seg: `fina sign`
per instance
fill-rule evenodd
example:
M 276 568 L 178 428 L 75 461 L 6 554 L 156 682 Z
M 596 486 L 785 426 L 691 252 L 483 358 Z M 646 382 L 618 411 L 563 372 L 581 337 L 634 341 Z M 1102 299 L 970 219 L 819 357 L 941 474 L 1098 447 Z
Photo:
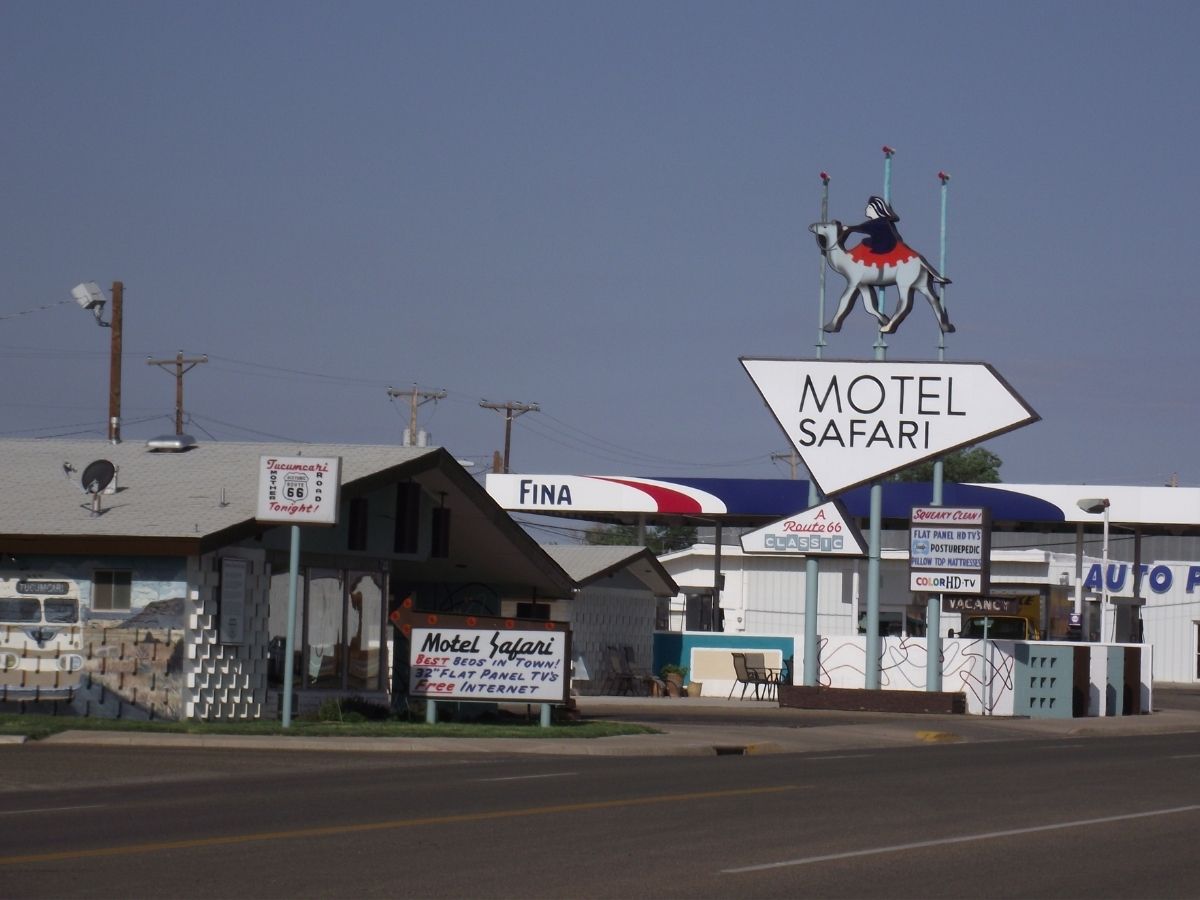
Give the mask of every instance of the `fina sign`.
M 924 363 L 742 358 L 741 362 L 822 492 L 831 495 L 1030 423 L 1041 418 L 985 363 Z
M 849 519 L 840 503 L 832 501 L 778 521 L 742 536 L 741 541 L 743 552 L 750 553 L 816 556 L 864 556 L 867 551 L 862 535 Z
M 979 595 L 988 593 L 990 557 L 990 518 L 986 508 L 916 507 L 911 512 L 909 561 L 911 590 L 917 592 Z

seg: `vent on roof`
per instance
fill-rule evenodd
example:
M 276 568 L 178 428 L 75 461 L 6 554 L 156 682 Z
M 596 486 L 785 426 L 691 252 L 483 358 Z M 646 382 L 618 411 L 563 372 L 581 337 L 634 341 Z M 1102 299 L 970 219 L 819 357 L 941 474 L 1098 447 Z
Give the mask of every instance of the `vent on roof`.
M 183 452 L 194 448 L 199 445 L 197 441 L 192 435 L 182 434 L 175 434 L 156 437 L 146 441 L 146 448 L 153 452 Z

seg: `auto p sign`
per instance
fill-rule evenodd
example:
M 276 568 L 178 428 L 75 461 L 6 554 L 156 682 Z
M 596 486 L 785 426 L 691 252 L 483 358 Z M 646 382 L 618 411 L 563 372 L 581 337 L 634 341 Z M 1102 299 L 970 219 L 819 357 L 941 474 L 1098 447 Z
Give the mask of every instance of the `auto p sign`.
M 741 537 L 742 548 L 745 553 L 780 554 L 815 556 L 864 556 L 868 550 L 860 532 L 846 514 L 840 503 L 832 501 L 780 520 Z
M 1039 420 L 1039 416 L 985 363 L 933 363 L 742 358 L 741 362 L 823 493 L 832 495 L 926 460 Z

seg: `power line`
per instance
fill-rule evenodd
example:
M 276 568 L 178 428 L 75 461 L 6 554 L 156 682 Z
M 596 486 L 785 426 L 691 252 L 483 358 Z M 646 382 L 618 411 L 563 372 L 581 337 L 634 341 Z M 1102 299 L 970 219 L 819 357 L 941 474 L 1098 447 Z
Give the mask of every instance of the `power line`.
M 309 441 L 292 437 L 275 434 L 254 429 L 217 419 L 211 416 L 198 414 L 194 410 L 190 415 L 192 419 L 202 419 L 230 429 L 272 439 L 301 444 L 310 443 Z
M 60 305 L 76 303 L 74 299 L 66 299 L 12 313 L 0 315 L 0 320 L 4 320 L 11 319 L 54 308 Z

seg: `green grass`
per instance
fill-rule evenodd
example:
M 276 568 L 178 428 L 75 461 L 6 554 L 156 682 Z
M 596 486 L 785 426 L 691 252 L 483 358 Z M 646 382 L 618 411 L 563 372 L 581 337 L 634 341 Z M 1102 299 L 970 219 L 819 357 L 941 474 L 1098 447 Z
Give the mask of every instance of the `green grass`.
M 395 720 L 342 722 L 293 719 L 290 729 L 284 729 L 278 720 L 253 720 L 236 722 L 164 721 L 144 721 L 31 714 L 0 714 L 0 735 L 23 735 L 34 741 L 68 730 L 128 731 L 199 734 L 287 735 L 310 737 L 383 737 L 520 738 L 527 739 L 572 738 L 584 739 L 622 735 L 658 733 L 656 729 L 634 724 L 611 722 L 561 723 L 543 729 L 535 722 L 512 722 L 446 723 L 430 724 Z

